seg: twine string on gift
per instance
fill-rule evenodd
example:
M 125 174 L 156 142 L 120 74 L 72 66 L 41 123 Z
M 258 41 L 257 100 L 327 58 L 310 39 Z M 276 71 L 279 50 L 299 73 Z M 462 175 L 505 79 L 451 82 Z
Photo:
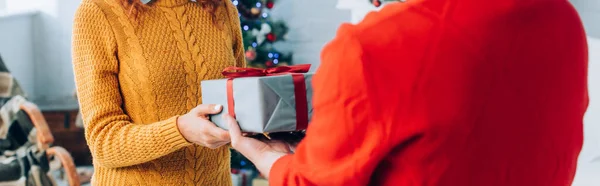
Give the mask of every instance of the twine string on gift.
M 291 75 L 293 80 L 294 86 L 295 105 L 296 113 L 296 129 L 301 130 L 306 129 L 308 125 L 308 105 L 304 75 L 302 73 L 308 72 L 310 68 L 310 64 L 302 64 L 304 65 L 281 66 L 267 69 L 253 68 L 229 67 L 223 70 L 222 74 L 228 78 L 226 86 L 227 86 L 228 113 L 234 118 L 236 118 L 234 106 L 233 87 L 233 79 L 243 77 L 257 77 L 266 76 Z

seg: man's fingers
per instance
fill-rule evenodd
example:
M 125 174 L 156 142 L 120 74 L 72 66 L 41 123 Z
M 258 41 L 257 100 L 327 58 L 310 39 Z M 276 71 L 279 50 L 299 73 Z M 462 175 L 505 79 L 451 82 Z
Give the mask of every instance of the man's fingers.
M 239 126 L 236 121 L 232 117 L 228 115 L 224 115 L 223 118 L 226 121 L 229 128 L 229 132 L 232 142 L 232 146 L 234 146 L 233 142 L 239 140 L 242 135 L 241 130 Z
M 223 107 L 221 106 L 223 105 L 213 104 L 200 104 L 202 105 L 198 105 L 194 110 L 198 116 L 204 116 L 210 114 L 216 114 L 220 113 Z
M 231 144 L 233 148 L 251 160 L 255 159 L 260 156 L 260 151 L 261 147 L 267 146 L 267 144 L 251 138 L 242 136 L 241 130 L 238 124 L 235 119 L 228 115 L 223 116 L 229 127 L 229 131 L 231 139 Z
M 231 139 L 231 143 L 232 147 L 240 152 L 245 155 L 248 155 L 245 148 L 248 146 L 248 142 L 249 138 L 243 136 L 240 128 L 239 125 L 234 118 L 228 115 L 224 115 L 223 118 L 226 121 L 229 128 L 229 131 Z

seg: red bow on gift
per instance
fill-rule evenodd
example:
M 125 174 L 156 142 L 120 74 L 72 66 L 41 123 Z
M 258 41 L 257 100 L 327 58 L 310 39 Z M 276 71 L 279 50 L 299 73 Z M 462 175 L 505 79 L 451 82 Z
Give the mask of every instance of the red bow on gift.
M 296 116 L 296 129 L 301 130 L 306 129 L 308 124 L 308 104 L 307 100 L 305 79 L 303 74 L 309 71 L 311 64 L 304 64 L 302 65 L 283 66 L 265 69 L 255 68 L 227 67 L 223 70 L 222 74 L 229 78 L 227 82 L 228 113 L 235 118 L 233 90 L 233 79 L 241 77 L 249 77 L 270 76 L 283 75 L 288 74 L 292 75 L 294 85 Z
M 222 73 L 225 76 L 229 78 L 248 77 L 266 76 L 270 76 L 286 74 L 293 73 L 304 73 L 308 72 L 311 66 L 310 64 L 304 64 L 300 65 L 286 66 L 281 66 L 267 69 L 255 68 L 229 67 L 225 68 Z

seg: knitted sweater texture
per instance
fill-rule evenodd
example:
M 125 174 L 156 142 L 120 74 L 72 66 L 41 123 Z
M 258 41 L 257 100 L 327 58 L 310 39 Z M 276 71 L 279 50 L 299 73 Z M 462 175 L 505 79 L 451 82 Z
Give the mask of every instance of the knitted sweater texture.
M 222 147 L 214 150 L 192 144 L 183 137 L 177 127 L 176 118 L 201 103 L 200 80 L 222 78 L 221 70 L 229 66 L 245 66 L 244 53 L 237 11 L 234 5 L 227 0 L 217 10 L 217 20 L 213 21 L 210 13 L 199 4 L 188 0 L 155 0 L 151 6 L 132 17 L 128 8 L 124 8 L 117 0 L 83 0 L 75 15 L 73 41 L 73 61 L 79 101 L 84 122 L 86 139 L 92 153 L 95 171 L 92 181 L 94 185 L 231 185 L 229 153 L 228 147 Z

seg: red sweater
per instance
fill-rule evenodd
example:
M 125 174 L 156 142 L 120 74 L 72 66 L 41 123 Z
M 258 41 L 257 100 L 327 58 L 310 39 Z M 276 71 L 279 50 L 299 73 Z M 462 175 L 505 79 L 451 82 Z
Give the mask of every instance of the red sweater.
M 587 86 L 587 50 L 585 34 L 577 13 L 567 0 L 410 0 L 406 3 L 390 5 L 377 13 L 371 13 L 359 25 L 342 25 L 335 39 L 323 51 L 321 65 L 313 79 L 314 93 L 314 114 L 305 139 L 297 148 L 296 154 L 285 156 L 275 163 L 270 173 L 270 185 L 318 185 L 465 186 L 570 186 L 575 173 L 577 160 L 582 144 L 582 119 L 588 103 Z

